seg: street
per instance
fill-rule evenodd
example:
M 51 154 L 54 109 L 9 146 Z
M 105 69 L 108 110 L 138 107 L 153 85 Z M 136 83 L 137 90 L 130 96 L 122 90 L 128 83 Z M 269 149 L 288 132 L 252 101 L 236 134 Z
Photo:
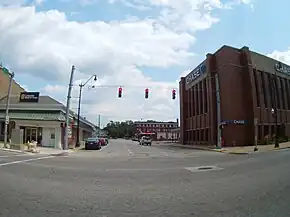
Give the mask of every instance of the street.
M 182 217 L 188 216 L 240 217 L 248 216 L 259 217 L 290 216 L 290 176 L 289 172 L 290 158 L 290 151 L 284 150 L 265 153 L 257 153 L 250 155 L 230 155 L 220 153 L 176 148 L 155 144 L 151 147 L 138 146 L 137 142 L 119 139 L 110 141 L 109 145 L 105 147 L 100 151 L 79 151 L 65 157 L 25 154 L 0 151 L 0 194 L 1 198 L 0 209 L 0 216 L 27 217 L 68 217 L 94 216 L 107 217 L 133 217 L 163 216 Z

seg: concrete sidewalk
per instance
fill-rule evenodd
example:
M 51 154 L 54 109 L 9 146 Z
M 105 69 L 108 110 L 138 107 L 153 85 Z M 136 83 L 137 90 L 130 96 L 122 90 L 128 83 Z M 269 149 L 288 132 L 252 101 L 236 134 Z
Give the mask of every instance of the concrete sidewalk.
M 188 145 L 183 145 L 179 143 L 175 143 L 165 142 L 161 141 L 163 142 L 156 142 L 156 145 L 165 145 L 175 147 L 193 149 L 209 151 L 212 151 L 230 154 L 247 154 L 254 153 L 255 146 L 234 147 L 229 147 L 217 149 L 215 146 L 208 146 Z M 274 144 L 268 145 L 263 145 L 257 146 L 258 150 L 257 152 L 263 152 L 274 151 L 279 150 L 286 149 L 290 148 L 290 142 L 284 142 L 286 143 L 281 143 L 279 144 L 279 148 L 274 148 Z
M 24 150 L 20 150 L 9 148 L 4 148 L 4 144 L 2 143 L 0 143 L 0 150 L 4 151 L 13 152 L 21 153 L 34 154 L 50 155 L 57 156 L 61 156 L 66 155 L 75 150 L 64 150 L 57 148 L 41 147 L 37 147 L 35 151 L 31 151 L 27 150 L 27 147 L 24 148 Z

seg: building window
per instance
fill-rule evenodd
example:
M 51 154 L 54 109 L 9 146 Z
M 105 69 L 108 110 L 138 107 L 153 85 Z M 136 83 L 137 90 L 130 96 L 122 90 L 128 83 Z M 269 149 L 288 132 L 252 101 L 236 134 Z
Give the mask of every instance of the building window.
M 209 112 L 208 111 L 208 97 L 207 93 L 208 95 L 207 90 L 207 84 L 208 80 L 206 79 L 204 79 L 204 84 L 203 82 L 204 86 L 203 84 L 204 88 L 203 87 L 204 91 L 204 99 L 205 113 Z
M 274 75 L 275 87 L 275 91 L 276 95 L 274 96 L 277 98 L 275 98 L 277 101 L 276 100 L 277 104 L 277 108 L 279 109 L 283 109 L 282 106 L 282 96 L 280 95 L 281 91 L 281 87 L 280 78 L 275 76 Z
M 286 87 L 287 95 L 286 93 L 288 104 L 288 110 L 290 110 L 290 94 L 288 94 L 290 90 L 290 80 L 286 79 L 285 81 L 286 83 Z
M 266 82 L 266 78 L 267 78 L 265 73 L 263 71 L 259 72 L 261 73 L 262 89 L 264 100 L 265 108 L 268 108 L 269 107 L 268 96 L 266 86 L 267 88 Z
M 271 76 L 271 75 L 267 73 L 267 79 L 266 79 L 268 83 L 269 90 L 270 102 L 270 107 L 273 108 L 274 108 L 275 102 L 275 87 L 274 83 L 273 76 Z
M 256 99 L 257 107 L 260 107 L 260 88 L 258 84 L 258 77 L 257 72 L 254 68 L 253 73 L 255 86 L 256 94 Z
M 199 86 L 199 90 L 198 94 L 199 92 L 199 96 L 200 102 L 199 100 L 200 106 L 200 114 L 203 114 L 203 109 L 204 105 L 203 100 L 204 102 L 203 96 L 203 92 L 202 81 L 200 82 L 199 83 L 198 88 Z
M 285 86 L 284 79 L 280 77 L 279 79 L 280 87 L 281 98 L 283 99 L 281 99 L 282 105 L 282 109 L 286 109 L 285 94 L 286 93 L 285 90 Z
M 0 123 L 0 135 L 4 135 L 5 123 L 4 121 Z

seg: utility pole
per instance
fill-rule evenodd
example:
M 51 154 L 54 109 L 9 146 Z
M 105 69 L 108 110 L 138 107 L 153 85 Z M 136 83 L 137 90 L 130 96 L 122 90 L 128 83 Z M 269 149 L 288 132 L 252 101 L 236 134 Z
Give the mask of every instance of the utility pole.
M 98 115 L 98 129 L 99 127 L 98 133 L 98 137 L 100 137 L 100 115 Z
M 68 88 L 67 103 L 66 108 L 65 125 L 65 136 L 63 148 L 64 150 L 68 150 L 68 133 L 69 119 L 70 109 L 70 105 L 71 93 L 73 85 L 73 79 L 75 68 L 75 67 L 73 64 L 71 71 L 69 84 Z
M 9 118 L 9 114 L 10 98 L 11 92 L 13 79 L 14 77 L 14 72 L 10 73 L 9 72 L 10 80 L 8 90 L 7 98 L 6 103 L 5 119 L 4 136 L 4 145 L 5 149 L 7 147 L 8 137 Z

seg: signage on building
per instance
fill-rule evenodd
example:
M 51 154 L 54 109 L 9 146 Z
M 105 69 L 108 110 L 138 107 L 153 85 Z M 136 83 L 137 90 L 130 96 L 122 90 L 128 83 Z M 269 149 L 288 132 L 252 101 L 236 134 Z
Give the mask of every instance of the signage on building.
M 288 66 L 280 62 L 279 62 L 275 64 L 275 70 L 282 73 L 286 74 L 290 74 L 290 66 Z
M 20 95 L 20 100 L 18 101 L 22 102 L 37 103 L 38 103 L 39 99 L 39 92 L 21 92 Z
M 241 125 L 246 124 L 246 120 L 224 120 L 226 121 L 222 121 L 221 124 L 221 125 L 232 124 Z
M 200 76 L 206 72 L 206 67 L 205 63 L 203 63 L 200 65 L 192 71 L 188 74 L 190 75 L 187 75 L 186 80 L 186 84 L 190 84 L 192 82 Z

